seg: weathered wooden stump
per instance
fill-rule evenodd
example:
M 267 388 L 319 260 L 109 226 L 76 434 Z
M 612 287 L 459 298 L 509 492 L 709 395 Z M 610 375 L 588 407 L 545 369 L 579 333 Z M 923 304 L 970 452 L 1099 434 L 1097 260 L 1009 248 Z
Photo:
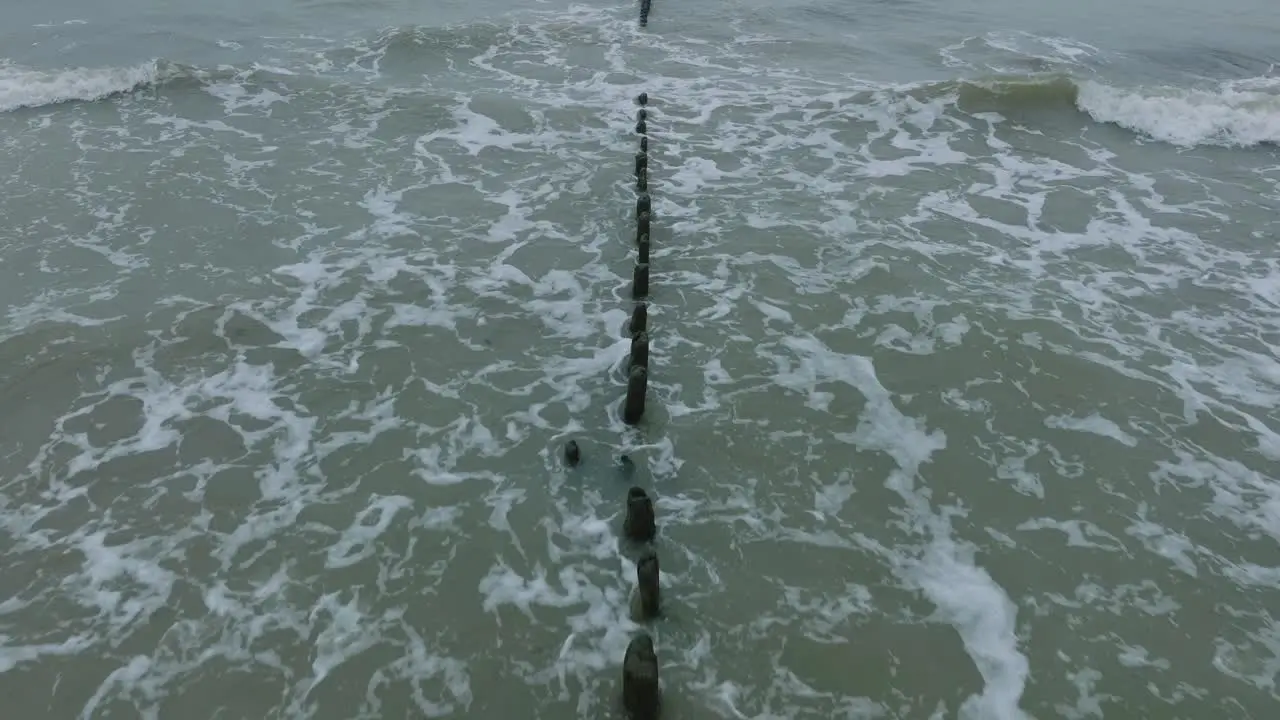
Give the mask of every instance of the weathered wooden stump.
M 658 556 L 653 551 L 648 551 L 638 559 L 636 576 L 637 588 L 637 601 L 635 609 L 635 617 L 640 620 L 647 620 L 657 617 L 660 613 L 660 573 Z
M 637 367 L 644 367 L 647 371 L 649 364 L 649 349 L 650 345 L 647 332 L 641 332 L 633 336 L 630 349 L 629 369 Z
M 647 331 L 647 305 L 642 302 L 638 302 L 635 306 L 628 325 L 628 330 L 632 337 L 639 333 Z
M 643 367 L 635 367 L 629 371 L 626 397 L 624 402 L 623 419 L 627 425 L 636 425 L 644 415 L 646 402 L 647 388 L 647 369 Z
M 623 667 L 623 703 L 626 713 L 631 720 L 657 720 L 660 711 L 661 697 L 659 682 L 659 666 L 652 638 L 646 633 L 641 633 L 630 641 L 624 656 Z
M 637 263 L 634 268 L 633 273 L 633 280 L 632 293 L 633 299 L 639 299 L 647 297 L 649 293 L 649 265 L 646 263 Z
M 642 487 L 632 486 L 628 492 L 626 514 L 623 530 L 627 538 L 639 542 L 648 542 L 656 536 L 656 518 L 652 500 Z

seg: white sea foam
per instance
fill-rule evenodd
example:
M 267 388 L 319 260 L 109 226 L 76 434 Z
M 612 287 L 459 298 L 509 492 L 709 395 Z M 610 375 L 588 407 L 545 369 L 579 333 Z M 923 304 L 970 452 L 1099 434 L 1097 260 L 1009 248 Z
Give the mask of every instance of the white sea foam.
M 1061 416 L 1054 415 L 1045 417 L 1044 423 L 1048 427 L 1058 429 L 1090 433 L 1111 439 L 1129 447 L 1135 447 L 1138 442 L 1133 436 L 1121 429 L 1119 425 L 1097 413 L 1093 413 L 1085 417 Z
M 938 608 L 938 617 L 954 626 L 985 683 L 984 691 L 966 701 L 961 710 L 963 717 L 1009 720 L 1027 717 L 1018 706 L 1029 675 L 1028 659 L 1019 651 L 1015 623 L 1017 609 L 986 571 L 973 563 L 973 549 L 953 538 L 946 516 L 933 509 L 927 495 L 915 485 L 919 474 L 932 455 L 946 448 L 946 438 L 940 431 L 925 432 L 918 421 L 903 415 L 894 405 L 891 395 L 877 379 L 874 364 L 864 357 L 840 356 L 811 338 L 788 340 L 788 346 L 802 357 L 798 369 L 778 374 L 777 384 L 809 391 L 811 398 L 818 383 L 828 380 L 842 381 L 858 389 L 867 400 L 855 432 L 835 435 L 864 449 L 885 451 L 895 459 L 898 467 L 886 482 L 902 498 L 914 529 L 923 536 L 924 548 L 920 556 L 892 554 L 907 582 L 923 591 Z
M 1095 524 L 1084 520 L 1057 520 L 1049 518 L 1039 518 L 1026 521 L 1018 525 L 1017 529 L 1021 531 L 1034 530 L 1057 530 L 1065 535 L 1067 544 L 1074 547 L 1082 547 L 1109 550 L 1123 550 L 1123 544 L 1116 538 Z M 1107 539 L 1109 543 L 1099 543 L 1094 539 Z

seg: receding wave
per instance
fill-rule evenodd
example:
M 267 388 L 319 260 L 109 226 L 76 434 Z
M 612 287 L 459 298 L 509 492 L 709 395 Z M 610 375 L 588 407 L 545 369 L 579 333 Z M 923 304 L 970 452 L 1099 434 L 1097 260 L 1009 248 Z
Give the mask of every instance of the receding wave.
M 1096 122 L 1113 124 L 1155 140 L 1185 147 L 1204 145 L 1243 147 L 1280 143 L 1280 78 L 1259 78 L 1225 83 L 1210 89 L 1168 87 L 1120 87 L 1095 79 L 1082 79 L 1060 73 L 1056 74 L 994 77 L 989 79 L 949 81 L 920 86 L 910 92 L 922 98 L 954 95 L 958 107 L 967 112 L 1002 112 L 1059 109 L 1082 112 Z

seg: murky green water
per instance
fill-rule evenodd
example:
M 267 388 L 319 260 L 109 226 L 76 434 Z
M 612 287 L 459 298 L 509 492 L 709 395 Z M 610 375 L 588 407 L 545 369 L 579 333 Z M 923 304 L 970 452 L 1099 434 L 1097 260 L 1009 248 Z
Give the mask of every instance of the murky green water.
M 1055 6 L 978 3 L 655 3 L 644 31 L 632 5 L 274 1 L 201 5 L 47 3 L 6 12 L 0 89 L 0 689 L 14 718 L 613 718 L 625 646 L 643 628 L 656 638 L 668 718 L 1270 718 L 1280 669 L 1280 413 L 1280 255 L 1274 243 L 1280 183 L 1277 14 L 1261 2 L 1171 6 L 1135 0 Z M 633 242 L 634 96 L 648 92 L 653 228 L 649 412 L 637 428 L 622 424 Z M 642 625 L 629 616 L 636 550 L 620 542 L 623 501 L 632 483 L 656 497 L 665 615 Z M 566 468 L 560 449 L 574 438 L 585 462 Z

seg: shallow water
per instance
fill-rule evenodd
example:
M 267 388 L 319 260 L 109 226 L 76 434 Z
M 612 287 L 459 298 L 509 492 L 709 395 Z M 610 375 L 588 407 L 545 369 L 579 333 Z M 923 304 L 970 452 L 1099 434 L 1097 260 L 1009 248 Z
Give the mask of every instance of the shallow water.
M 68 0 L 8 11 L 0 76 L 0 547 L 0 684 L 14 718 L 615 717 L 622 651 L 639 626 L 629 616 L 636 550 L 618 542 L 624 496 L 633 482 L 656 496 L 666 614 L 650 625 L 662 664 L 667 718 L 1262 718 L 1274 715 L 1280 677 L 1280 251 L 1276 249 L 1280 143 L 1279 15 L 1261 1 L 1172 6 L 1136 0 L 1045 7 L 986 3 L 655 3 L 648 28 L 638 29 L 634 4 L 255 2 L 90 5 Z M 635 94 L 648 92 L 654 232 L 650 409 L 638 429 L 620 422 L 631 273 Z M 569 438 L 583 446 L 584 465 L 567 469 L 559 453 Z

